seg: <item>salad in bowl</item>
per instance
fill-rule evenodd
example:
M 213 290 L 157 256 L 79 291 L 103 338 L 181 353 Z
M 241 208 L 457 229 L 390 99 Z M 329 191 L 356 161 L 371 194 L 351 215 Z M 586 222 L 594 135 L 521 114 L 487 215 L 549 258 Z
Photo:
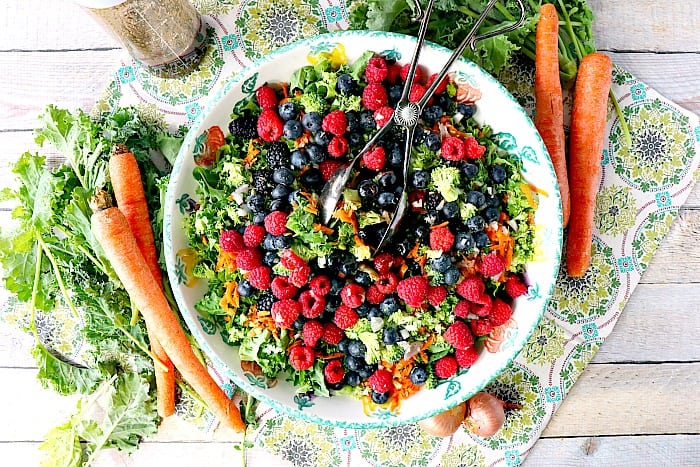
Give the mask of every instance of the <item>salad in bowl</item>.
M 319 195 L 333 174 L 344 167 L 390 118 L 401 95 L 415 38 L 387 33 L 346 32 L 323 35 L 285 47 L 229 80 L 189 132 L 176 163 L 167 193 L 165 227 L 166 259 L 175 297 L 195 338 L 218 369 L 252 395 L 282 411 L 310 421 L 350 427 L 390 426 L 424 419 L 455 406 L 480 390 L 517 355 L 542 316 L 558 270 L 561 250 L 561 211 L 554 171 L 533 124 L 504 88 L 470 61 L 458 61 L 422 113 L 414 138 L 407 180 L 403 180 L 404 134 L 391 131 L 361 157 L 328 223 L 321 221 Z M 435 45 L 426 46 L 408 99 L 418 101 L 449 52 Z M 409 205 L 397 231 L 379 246 L 405 186 Z

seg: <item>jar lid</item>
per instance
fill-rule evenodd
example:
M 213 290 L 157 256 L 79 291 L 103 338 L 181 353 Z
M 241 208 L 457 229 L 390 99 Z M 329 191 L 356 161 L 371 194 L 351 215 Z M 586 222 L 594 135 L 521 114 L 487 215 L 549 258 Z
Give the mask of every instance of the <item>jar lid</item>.
M 74 2 L 82 6 L 89 8 L 100 9 L 109 8 L 125 2 L 126 0 L 74 0 Z

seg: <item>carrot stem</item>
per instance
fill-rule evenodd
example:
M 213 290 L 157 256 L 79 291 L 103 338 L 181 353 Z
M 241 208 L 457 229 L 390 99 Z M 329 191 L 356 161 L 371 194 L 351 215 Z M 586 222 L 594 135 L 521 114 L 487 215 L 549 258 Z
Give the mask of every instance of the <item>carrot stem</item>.
M 38 243 L 51 264 L 60 290 L 68 307 L 76 318 L 80 317 L 79 313 L 70 297 L 61 273 L 58 267 L 58 265 L 50 249 L 43 240 L 40 235 L 35 235 Z

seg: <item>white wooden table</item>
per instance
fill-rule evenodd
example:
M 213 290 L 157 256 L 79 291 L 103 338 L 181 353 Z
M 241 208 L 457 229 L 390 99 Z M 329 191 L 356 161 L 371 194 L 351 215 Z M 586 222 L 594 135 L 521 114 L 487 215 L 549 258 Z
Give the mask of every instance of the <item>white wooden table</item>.
M 632 297 L 616 327 L 582 375 L 528 457 L 525 465 L 700 465 L 700 290 L 700 185 L 691 194 Z M 36 117 L 49 102 L 68 108 L 89 108 L 116 66 L 122 50 L 89 18 L 69 1 L 7 0 L 0 4 L 0 177 L 5 187 L 10 176 L 8 167 L 23 151 L 34 148 L 32 131 L 37 125 Z M 614 61 L 675 102 L 700 115 L 700 0 L 668 0 L 662 3 L 651 0 L 587 0 L 597 17 L 594 29 L 599 49 L 609 51 Z M 36 450 L 48 429 L 63 421 L 74 409 L 74 401 L 40 388 L 35 378 L 36 369 L 28 352 L 30 341 L 5 327 L 0 328 L 0 466 L 37 465 L 41 454 Z M 155 439 L 145 442 L 137 454 L 128 459 L 112 452 L 100 457 L 100 465 L 239 465 L 239 454 L 230 444 L 231 433 L 203 434 L 176 420 L 167 421 Z M 260 465 L 276 465 L 280 463 L 255 449 L 249 456 L 270 461 Z M 0 224 L 10 216 L 6 206 L 0 206 Z

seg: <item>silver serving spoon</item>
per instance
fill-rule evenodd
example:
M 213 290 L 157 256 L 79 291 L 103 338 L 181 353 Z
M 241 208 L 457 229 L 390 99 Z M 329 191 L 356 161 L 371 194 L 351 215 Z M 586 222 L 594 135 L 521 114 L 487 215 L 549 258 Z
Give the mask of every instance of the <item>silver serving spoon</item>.
M 418 15 L 421 21 L 416 43 L 401 98 L 397 104 L 391 120 L 382 127 L 355 156 L 347 166 L 336 171 L 323 188 L 319 201 L 321 221 L 325 226 L 329 223 L 355 167 L 360 159 L 390 130 L 395 126 L 401 127 L 405 133 L 405 141 L 403 163 L 403 188 L 389 225 L 383 235 L 375 251 L 380 251 L 386 242 L 395 232 L 404 216 L 408 203 L 407 184 L 414 134 L 421 114 L 427 103 L 434 94 L 438 86 L 446 76 L 454 62 L 461 56 L 468 45 L 473 52 L 478 41 L 506 33 L 518 28 L 524 22 L 525 10 L 522 0 L 516 0 L 520 11 L 520 18 L 512 25 L 477 36 L 476 33 L 486 17 L 498 0 L 490 0 L 468 34 L 450 56 L 432 84 L 418 102 L 410 102 L 409 97 L 420 55 L 424 42 L 430 16 L 435 0 L 429 0 L 427 7 L 422 11 L 417 3 Z

